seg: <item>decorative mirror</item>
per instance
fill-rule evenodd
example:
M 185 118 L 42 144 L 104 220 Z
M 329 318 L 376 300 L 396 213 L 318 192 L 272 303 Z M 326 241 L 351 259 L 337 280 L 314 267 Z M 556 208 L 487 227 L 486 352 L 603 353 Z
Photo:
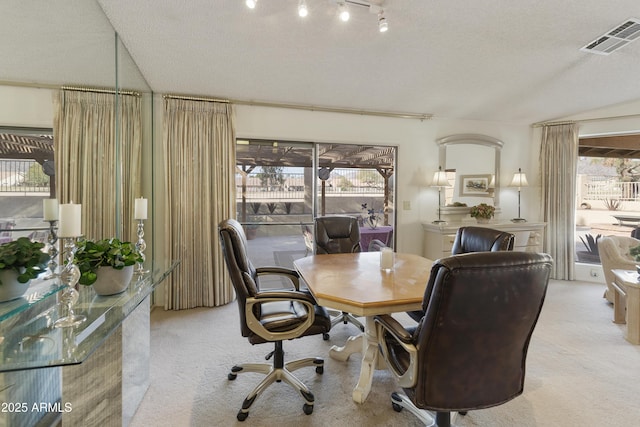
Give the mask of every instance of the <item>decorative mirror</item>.
M 447 173 L 453 185 L 446 192 L 442 209 L 443 213 L 449 210 L 456 210 L 450 206 L 456 202 L 465 203 L 468 207 L 481 203 L 487 203 L 486 197 L 491 198 L 497 211 L 499 210 L 500 176 L 500 163 L 501 149 L 504 143 L 496 138 L 480 134 L 455 134 L 441 138 L 436 141 L 439 147 L 439 164 Z

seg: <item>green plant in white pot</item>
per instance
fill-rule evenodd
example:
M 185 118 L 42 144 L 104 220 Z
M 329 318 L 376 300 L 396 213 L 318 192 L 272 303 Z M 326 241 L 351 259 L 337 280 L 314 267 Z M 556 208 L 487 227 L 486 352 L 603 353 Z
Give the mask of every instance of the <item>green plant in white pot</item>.
M 115 238 L 98 240 L 84 240 L 77 243 L 77 249 L 74 256 L 74 262 L 79 268 L 81 275 L 78 283 L 87 286 L 92 286 L 99 295 L 110 295 L 122 292 L 126 289 L 133 275 L 133 266 L 138 262 L 144 262 L 132 242 L 123 242 Z
M 30 281 L 36 278 L 42 273 L 46 271 L 48 262 L 50 257 L 47 253 L 43 252 L 44 244 L 39 242 L 34 242 L 25 237 L 21 237 L 16 240 L 0 245 L 0 302 L 8 301 L 20 297 L 27 291 Z

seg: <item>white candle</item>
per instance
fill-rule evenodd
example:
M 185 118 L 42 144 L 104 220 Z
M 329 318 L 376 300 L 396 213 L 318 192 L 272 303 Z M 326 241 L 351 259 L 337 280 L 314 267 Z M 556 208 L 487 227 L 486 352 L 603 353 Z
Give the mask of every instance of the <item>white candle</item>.
M 143 220 L 147 219 L 147 199 L 140 197 L 142 198 L 136 199 L 135 198 L 134 215 L 134 219 L 139 220 Z
M 43 199 L 43 216 L 45 221 L 54 221 L 58 220 L 58 209 L 59 211 L 58 203 L 57 199 L 46 198 L 48 199 Z
M 394 257 L 393 248 L 386 247 L 381 249 L 380 254 L 380 268 L 388 271 L 393 270 L 394 262 Z
M 61 204 L 59 207 L 59 224 L 58 233 L 59 237 L 77 237 L 81 235 L 81 204 Z

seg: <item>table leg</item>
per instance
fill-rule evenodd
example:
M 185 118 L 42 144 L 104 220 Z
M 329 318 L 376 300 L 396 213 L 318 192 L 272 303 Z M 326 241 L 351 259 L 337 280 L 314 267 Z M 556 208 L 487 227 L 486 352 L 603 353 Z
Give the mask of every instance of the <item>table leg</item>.
M 340 347 L 335 345 L 330 348 L 329 354 L 332 359 L 338 360 L 343 362 L 349 359 L 352 354 L 362 352 L 363 346 L 362 342 L 364 338 L 364 334 L 360 334 L 358 335 L 349 337 L 346 342 L 344 346 Z
M 371 389 L 374 371 L 379 368 L 378 364 L 379 360 L 379 353 L 377 336 L 373 316 L 366 317 L 365 330 L 362 342 L 362 358 L 361 369 L 359 379 L 357 384 L 353 391 L 352 396 L 353 400 L 357 403 L 364 403 Z
M 627 286 L 626 305 L 627 310 L 626 315 L 627 324 L 626 335 L 626 339 L 633 344 L 640 344 L 640 288 L 633 286 Z
M 613 300 L 614 310 L 614 317 L 613 322 L 618 324 L 622 324 L 626 323 L 626 315 L 625 292 L 622 287 L 622 286 L 615 282 L 611 284 L 614 290 Z

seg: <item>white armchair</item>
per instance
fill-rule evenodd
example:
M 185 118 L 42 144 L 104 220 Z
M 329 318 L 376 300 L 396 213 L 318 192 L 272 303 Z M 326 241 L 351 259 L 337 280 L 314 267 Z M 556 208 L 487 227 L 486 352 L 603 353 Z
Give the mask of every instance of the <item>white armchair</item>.
M 635 270 L 638 263 L 629 253 L 630 248 L 640 245 L 640 240 L 631 237 L 623 236 L 615 236 L 614 235 L 604 237 L 598 240 L 598 249 L 607 287 L 604 296 L 609 302 L 614 303 L 614 291 L 612 284 L 614 280 L 613 269 Z

